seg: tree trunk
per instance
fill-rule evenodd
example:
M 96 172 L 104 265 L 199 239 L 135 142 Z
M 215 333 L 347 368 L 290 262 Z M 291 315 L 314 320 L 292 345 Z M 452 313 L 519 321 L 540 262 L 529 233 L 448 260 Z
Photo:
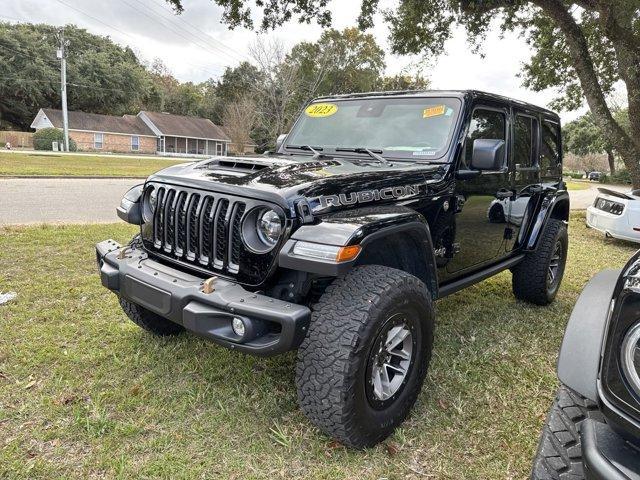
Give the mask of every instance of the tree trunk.
M 531 0 L 534 4 L 541 8 L 556 24 L 563 34 L 570 52 L 575 59 L 574 66 L 591 112 L 597 125 L 619 153 L 630 175 L 634 188 L 640 188 L 640 165 L 637 161 L 640 157 L 640 147 L 614 119 L 603 92 L 589 51 L 589 47 L 583 32 L 562 0 Z M 630 103 L 634 103 L 634 114 L 635 107 L 640 105 L 635 103 L 640 97 L 640 89 L 636 90 L 636 77 L 627 62 L 634 58 L 633 49 L 627 49 L 619 43 L 615 45 L 617 56 L 622 52 L 621 75 L 626 84 L 627 79 L 632 80 L 627 86 L 629 96 L 630 110 L 628 114 L 632 115 L 632 107 Z M 635 134 L 633 122 L 632 123 L 632 135 Z M 606 31 L 608 25 L 603 25 Z
M 610 172 L 611 175 L 615 174 L 615 160 L 614 153 L 612 149 L 607 149 L 606 151 L 607 155 Z

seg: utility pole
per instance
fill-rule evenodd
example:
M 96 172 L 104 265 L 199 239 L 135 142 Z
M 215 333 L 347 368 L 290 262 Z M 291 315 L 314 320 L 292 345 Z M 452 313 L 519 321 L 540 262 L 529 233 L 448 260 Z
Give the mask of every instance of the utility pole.
M 66 73 L 66 47 L 68 47 L 69 43 L 64 36 L 64 27 L 59 30 L 58 40 L 59 38 L 59 47 L 57 51 L 57 57 L 61 62 L 61 95 L 62 101 L 63 123 L 64 147 L 64 151 L 69 152 L 69 138 L 68 119 Z

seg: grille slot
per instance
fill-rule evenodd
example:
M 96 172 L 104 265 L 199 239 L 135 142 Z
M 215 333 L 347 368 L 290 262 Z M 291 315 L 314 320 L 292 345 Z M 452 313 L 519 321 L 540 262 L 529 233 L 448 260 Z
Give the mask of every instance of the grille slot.
M 246 202 L 237 198 L 173 187 L 161 186 L 157 190 L 157 206 L 153 220 L 153 227 L 149 233 L 153 237 L 148 239 L 156 251 L 168 257 L 177 259 L 211 271 L 234 275 L 238 274 L 244 249 L 241 237 L 241 227 L 244 216 L 248 210 Z

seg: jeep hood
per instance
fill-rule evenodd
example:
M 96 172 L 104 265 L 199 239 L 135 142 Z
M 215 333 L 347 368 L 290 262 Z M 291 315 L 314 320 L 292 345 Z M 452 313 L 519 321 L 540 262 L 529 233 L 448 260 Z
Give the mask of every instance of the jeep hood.
M 309 156 L 295 156 L 231 157 L 217 157 L 200 162 L 180 164 L 164 169 L 149 177 L 148 181 L 154 181 L 192 187 L 250 197 L 278 197 L 282 200 L 288 201 L 303 197 L 311 200 L 320 196 L 353 192 L 365 190 L 439 182 L 446 172 L 447 164 L 431 165 L 420 163 L 394 162 L 390 165 L 380 165 L 363 156 L 355 159 L 333 158 L 313 159 Z

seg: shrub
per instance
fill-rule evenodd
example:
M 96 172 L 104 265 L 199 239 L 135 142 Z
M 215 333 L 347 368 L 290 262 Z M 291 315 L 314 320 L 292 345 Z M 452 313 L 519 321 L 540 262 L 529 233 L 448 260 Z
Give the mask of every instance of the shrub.
M 582 179 L 584 176 L 584 174 L 579 172 L 565 172 L 565 175 L 573 179 Z
M 602 175 L 600 179 L 600 183 L 617 184 L 632 184 L 629 172 L 625 169 L 622 169 L 615 172 L 614 174 Z
M 63 131 L 55 128 L 46 128 L 36 131 L 33 137 L 34 147 L 37 150 L 45 150 L 52 151 L 52 142 L 58 142 L 59 148 L 64 144 L 64 138 Z M 77 151 L 77 144 L 71 137 L 69 140 L 69 147 L 70 151 Z

